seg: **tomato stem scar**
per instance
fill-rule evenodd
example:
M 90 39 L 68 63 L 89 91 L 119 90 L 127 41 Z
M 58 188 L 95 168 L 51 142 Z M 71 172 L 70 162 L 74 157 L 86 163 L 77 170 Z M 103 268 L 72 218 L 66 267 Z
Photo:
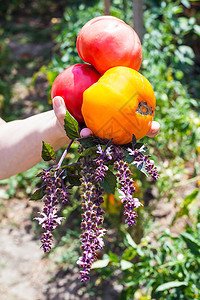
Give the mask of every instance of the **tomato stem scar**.
M 142 115 L 151 115 L 153 114 L 153 110 L 151 106 L 150 108 L 147 103 L 148 102 L 141 101 L 139 104 L 137 109 L 136 112 L 141 114 Z

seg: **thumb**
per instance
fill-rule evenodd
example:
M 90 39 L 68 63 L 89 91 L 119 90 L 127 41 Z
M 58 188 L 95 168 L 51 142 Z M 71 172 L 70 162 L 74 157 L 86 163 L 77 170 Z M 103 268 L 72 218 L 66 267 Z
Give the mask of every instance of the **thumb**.
M 53 101 L 53 106 L 54 112 L 58 120 L 61 124 L 62 125 L 64 125 L 64 120 L 66 113 L 66 108 L 65 103 L 62 97 L 58 96 L 57 96 L 53 98 L 52 103 Z
M 150 129 L 148 133 L 147 134 L 148 137 L 154 137 L 158 134 L 160 129 L 160 125 L 157 121 L 153 121 Z

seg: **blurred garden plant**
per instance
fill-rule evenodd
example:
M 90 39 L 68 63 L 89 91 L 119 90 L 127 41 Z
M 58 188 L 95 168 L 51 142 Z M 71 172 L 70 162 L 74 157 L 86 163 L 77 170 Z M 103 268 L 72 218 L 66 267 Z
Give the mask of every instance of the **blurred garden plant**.
M 123 228 L 125 249 L 120 257 L 113 253 L 105 254 L 102 259 L 94 263 L 93 267 L 99 274 L 101 278 L 109 277 L 115 270 L 121 268 L 122 274 L 117 282 L 123 284 L 123 289 L 119 298 L 124 300 L 141 299 L 152 299 L 169 300 L 178 299 L 191 300 L 200 298 L 200 284 L 199 280 L 200 264 L 200 244 L 199 240 L 200 232 L 200 212 L 199 209 L 193 217 L 197 220 L 191 225 L 187 225 L 186 230 L 180 234 L 174 234 L 168 229 L 155 240 L 147 236 L 143 237 L 140 243 L 136 244 L 129 233 Z M 200 191 L 196 190 L 183 201 L 187 202 L 195 199 Z
M 155 91 L 157 102 L 157 108 L 156 115 L 163 129 L 161 133 L 157 138 L 156 143 L 161 153 L 165 148 L 164 154 L 168 157 L 172 157 L 191 158 L 191 152 L 195 158 L 195 151 L 198 151 L 199 143 L 199 135 L 200 121 L 198 116 L 199 102 L 196 98 L 199 94 L 198 85 L 194 83 L 193 89 L 191 86 L 191 77 L 195 70 L 199 68 L 195 61 L 195 54 L 192 48 L 188 44 L 193 45 L 199 39 L 200 31 L 200 27 L 198 24 L 198 15 L 189 17 L 184 16 L 184 10 L 191 8 L 190 1 L 176 1 L 166 0 L 152 6 L 147 5 L 144 15 L 146 32 L 143 39 L 143 51 L 144 55 L 143 66 L 143 71 L 144 75 L 150 78 Z M 199 81 L 198 76 L 195 80 Z M 190 40 L 187 39 L 190 35 Z

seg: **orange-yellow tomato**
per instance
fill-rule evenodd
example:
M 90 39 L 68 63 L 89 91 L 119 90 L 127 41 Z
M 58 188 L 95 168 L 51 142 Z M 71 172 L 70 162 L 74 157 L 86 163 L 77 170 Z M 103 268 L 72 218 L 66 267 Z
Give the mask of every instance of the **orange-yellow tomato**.
M 114 144 L 126 144 L 132 142 L 132 135 L 134 134 L 137 140 L 145 136 L 149 130 L 154 116 L 156 100 L 152 86 L 146 78 L 138 72 L 130 68 L 121 66 L 109 69 L 98 81 L 87 89 L 83 94 L 82 114 L 87 127 L 91 129 L 96 136 L 105 139 L 113 139 Z

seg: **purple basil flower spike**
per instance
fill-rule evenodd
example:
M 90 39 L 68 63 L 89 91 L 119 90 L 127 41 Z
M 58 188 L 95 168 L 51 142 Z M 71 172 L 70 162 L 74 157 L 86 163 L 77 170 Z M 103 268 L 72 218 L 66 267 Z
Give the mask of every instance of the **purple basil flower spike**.
M 138 199 L 133 197 L 133 195 L 135 191 L 134 180 L 131 178 L 132 174 L 129 168 L 129 167 L 128 163 L 122 160 L 114 162 L 114 170 L 117 171 L 116 176 L 118 177 L 119 183 L 121 188 L 119 189 L 118 190 L 120 194 L 120 199 L 124 206 L 124 211 L 125 219 L 128 225 L 130 226 L 134 225 L 136 221 L 135 220 L 137 216 L 135 209 L 139 207 L 141 204 Z
M 94 169 L 96 164 L 88 158 L 82 160 L 81 182 L 82 192 L 82 211 L 83 209 L 81 228 L 83 232 L 81 236 L 81 241 L 82 245 L 81 248 L 83 252 L 77 263 L 81 269 L 80 274 L 81 281 L 83 282 L 88 280 L 92 263 L 97 259 L 97 251 L 101 249 L 105 245 L 102 238 L 105 233 L 105 229 L 100 227 L 103 223 L 103 218 L 104 212 L 101 207 L 101 205 L 103 202 L 103 189 L 101 188 L 96 180 L 97 175 L 95 174 Z
M 108 147 L 103 151 L 102 147 L 99 145 L 96 147 L 98 148 L 97 153 L 98 153 L 101 155 L 96 159 L 95 160 L 97 167 L 95 171 L 95 179 L 98 183 L 98 181 L 103 181 L 104 178 L 106 174 L 107 169 L 108 171 L 108 165 L 107 167 L 106 163 L 113 159 L 112 152 L 112 147 Z
M 62 181 L 59 176 L 59 172 L 55 171 L 55 172 L 48 170 L 43 170 L 41 177 L 46 186 L 46 197 L 44 200 L 44 206 L 43 211 L 39 214 L 42 216 L 35 218 L 41 225 L 44 230 L 41 240 L 42 244 L 42 247 L 45 253 L 50 251 L 52 246 L 53 237 L 52 232 L 57 226 L 61 224 L 63 217 L 59 217 L 57 214 L 57 205 L 60 199 L 65 205 L 69 200 L 69 194 L 66 187 L 62 183 Z
M 134 165 L 138 168 L 143 167 L 141 166 L 145 165 L 145 170 L 147 173 L 147 174 L 151 176 L 154 181 L 156 181 L 159 177 L 157 169 L 155 166 L 153 161 L 149 159 L 151 157 L 148 155 L 143 155 L 144 152 L 146 152 L 145 145 L 141 145 L 143 146 L 139 149 L 130 149 L 129 147 L 128 151 L 131 156 L 133 156 L 133 160 L 134 159 L 132 163 Z
M 144 145 L 138 149 L 130 149 L 112 144 L 112 139 L 105 146 L 97 145 L 97 149 L 95 157 L 84 156 L 80 157 L 79 161 L 75 163 L 78 167 L 79 174 L 71 174 L 81 180 L 82 218 L 81 227 L 82 231 L 81 240 L 81 244 L 82 254 L 77 263 L 80 268 L 80 277 L 82 282 L 87 281 L 90 277 L 90 272 L 92 265 L 97 259 L 97 254 L 104 246 L 103 236 L 105 235 L 106 230 L 102 228 L 104 213 L 102 207 L 104 190 L 101 185 L 105 178 L 106 174 L 110 175 L 113 171 L 114 172 L 118 186 L 119 197 L 123 203 L 125 220 L 129 226 L 133 226 L 136 222 L 137 213 L 136 210 L 142 205 L 138 199 L 134 197 L 135 190 L 135 186 L 132 174 L 128 164 L 126 154 L 129 159 L 132 155 L 132 160 L 131 164 L 135 166 L 146 174 L 150 175 L 156 181 L 159 175 L 153 161 L 149 160 L 150 156 L 143 154 L 146 150 Z M 63 218 L 58 216 L 57 211 L 57 206 L 59 203 L 66 204 L 69 202 L 69 188 L 64 182 L 64 171 L 61 167 L 62 162 L 69 148 L 73 141 L 71 141 L 62 156 L 59 162 L 55 167 L 41 173 L 41 178 L 44 183 L 46 196 L 44 200 L 44 207 L 39 217 L 35 218 L 42 226 L 44 231 L 41 240 L 44 252 L 49 252 L 52 246 L 53 238 L 52 232 L 61 223 Z M 113 169 L 109 170 L 110 165 L 114 165 Z M 81 153 L 85 147 L 81 146 Z M 107 177 L 109 182 L 110 177 L 112 181 L 112 176 Z

